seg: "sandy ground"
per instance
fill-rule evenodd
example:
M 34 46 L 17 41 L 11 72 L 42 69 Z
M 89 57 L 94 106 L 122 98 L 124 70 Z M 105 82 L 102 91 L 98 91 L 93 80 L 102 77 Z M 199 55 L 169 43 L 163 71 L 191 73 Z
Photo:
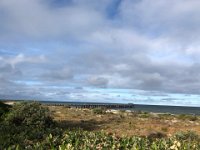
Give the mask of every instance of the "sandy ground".
M 160 132 L 168 136 L 170 136 L 178 132 L 185 131 L 193 131 L 200 134 L 200 116 L 176 115 L 166 114 L 146 113 L 125 111 L 107 110 L 105 114 L 95 114 L 92 109 L 85 109 L 67 108 L 63 106 L 49 106 L 49 107 L 55 120 L 59 121 L 62 126 L 68 128 L 81 128 L 85 130 L 94 131 L 98 131 L 102 130 L 106 132 L 110 132 L 115 133 L 120 136 L 126 136 L 139 135 L 144 136 L 148 135 L 152 133 Z

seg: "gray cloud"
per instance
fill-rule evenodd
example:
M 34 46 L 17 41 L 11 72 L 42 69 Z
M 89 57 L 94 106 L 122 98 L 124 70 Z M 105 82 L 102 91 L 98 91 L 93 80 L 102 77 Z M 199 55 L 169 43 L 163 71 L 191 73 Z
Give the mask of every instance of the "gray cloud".
M 103 77 L 92 77 L 88 79 L 88 81 L 89 85 L 90 85 L 103 88 L 107 87 L 109 80 Z
M 51 82 L 62 81 L 69 80 L 73 79 L 73 74 L 70 69 L 64 68 L 62 69 L 52 70 L 48 73 L 44 74 L 41 76 L 42 80 L 46 80 Z
M 78 1 L 80 0 L 71 0 L 66 2 L 39 0 L 22 1 L 12 0 L 2 0 L 0 3 L 0 16 L 1 20 L 0 29 L 0 73 L 1 95 L 10 95 L 18 97 L 21 95 L 26 98 L 30 95 L 35 95 L 36 98 L 48 98 L 56 96 L 62 99 L 67 98 L 71 99 L 79 97 L 88 98 L 89 92 L 76 94 L 86 88 L 78 89 L 73 87 L 117 89 L 136 89 L 153 92 L 166 93 L 200 94 L 200 82 L 198 78 L 200 74 L 199 49 L 200 30 L 198 28 L 200 24 L 199 15 L 199 10 L 200 2 L 193 0 L 189 1 L 185 0 L 170 1 L 164 0 L 157 2 L 153 2 L 149 0 L 133 1 L 129 0 L 116 2 L 115 0 L 97 2 L 90 0 Z M 68 86 L 75 89 L 68 91 L 61 89 Z M 6 86 L 6 91 L 2 88 Z

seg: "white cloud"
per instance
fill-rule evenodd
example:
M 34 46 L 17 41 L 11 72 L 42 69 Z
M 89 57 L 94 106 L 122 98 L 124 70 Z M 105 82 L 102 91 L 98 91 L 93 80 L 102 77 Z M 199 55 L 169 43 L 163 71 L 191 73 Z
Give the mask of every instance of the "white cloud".
M 199 94 L 200 82 L 198 77 L 200 73 L 199 69 L 200 63 L 199 59 L 200 55 L 199 45 L 200 35 L 199 24 L 200 26 L 199 11 L 200 2 L 195 0 L 179 0 L 175 1 L 169 0 L 162 0 L 154 2 L 150 0 L 133 1 L 129 0 L 123 1 L 114 7 L 114 0 L 110 1 L 105 0 L 98 2 L 90 0 L 78 1 L 80 0 L 73 0 L 69 3 L 62 4 L 58 1 L 34 0 L 0 0 L 0 16 L 1 20 L 0 29 L 0 76 L 3 84 L 8 84 L 8 89 L 15 90 L 10 86 L 11 83 L 20 84 L 18 83 L 39 82 L 41 86 L 52 87 L 62 87 L 67 85 L 77 87 L 91 87 L 112 88 L 139 89 L 149 91 L 153 90 L 160 92 L 172 92 Z M 52 95 L 61 94 L 58 89 L 55 93 L 51 91 Z M 24 89 L 27 93 L 32 90 Z M 76 97 L 86 96 L 83 94 Z M 7 80 L 4 79 L 8 76 Z
M 81 6 L 76 5 L 69 7 L 68 6 L 60 8 L 56 8 L 50 7 L 45 3 L 40 0 L 19 0 L 21 1 L 15 0 L 2 0 L 0 3 L 0 7 L 5 14 L 4 19 L 1 26 L 1 29 L 7 30 L 6 35 L 9 34 L 14 37 L 23 36 L 36 39 L 40 38 L 44 38 L 46 39 L 50 37 L 53 38 L 60 38 L 64 36 L 71 36 L 85 34 L 91 31 L 91 29 L 95 29 L 99 26 L 103 25 L 102 15 L 98 12 L 93 9 L 87 9 Z
M 8 64 L 12 66 L 14 69 L 16 65 L 22 63 L 42 63 L 46 61 L 46 59 L 44 55 L 36 56 L 26 56 L 23 54 L 18 54 L 17 56 L 7 57 L 0 57 L 1 59 L 1 63 L 4 64 Z

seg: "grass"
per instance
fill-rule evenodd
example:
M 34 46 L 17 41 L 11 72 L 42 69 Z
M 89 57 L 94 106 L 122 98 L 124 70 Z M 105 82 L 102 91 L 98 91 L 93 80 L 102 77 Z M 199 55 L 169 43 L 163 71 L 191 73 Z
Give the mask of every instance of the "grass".
M 92 109 L 93 113 L 96 114 L 105 114 L 107 112 L 105 110 L 107 109 L 103 108 L 99 107 L 100 108 L 96 108 Z
M 83 109 L 67 108 L 63 106 L 49 106 L 50 110 L 52 110 L 53 114 L 55 120 L 60 122 L 63 128 L 74 128 L 74 127 L 89 131 L 100 131 L 102 130 L 106 132 L 110 132 L 115 133 L 120 136 L 132 136 L 136 135 L 143 136 L 147 136 L 153 132 L 162 132 L 169 136 L 174 134 L 178 132 L 191 130 L 199 134 L 200 134 L 200 123 L 199 116 L 195 116 L 194 119 L 193 116 L 187 115 L 187 117 L 180 117 L 180 115 L 164 114 L 159 114 L 143 112 L 125 112 L 127 111 L 110 112 L 103 110 L 98 110 L 97 112 L 93 109 Z
M 182 114 L 178 116 L 179 119 L 184 120 L 197 121 L 198 119 L 199 118 L 195 115 L 188 115 Z
M 59 106 L 48 106 L 51 112 L 55 121 L 51 128 L 44 128 L 44 135 L 41 139 L 37 137 L 41 135 L 41 130 L 35 130 L 30 134 L 29 134 L 33 127 L 27 126 L 2 126 L 2 133 L 7 133 L 9 130 L 9 134 L 0 134 L 5 136 L 0 136 L 3 145 L 2 149 L 6 148 L 10 150 L 13 149 L 17 150 L 22 149 L 37 149 L 41 150 L 45 149 L 60 150 L 84 150 L 93 149 L 100 150 L 109 149 L 130 150 L 128 149 L 137 150 L 167 150 L 171 149 L 178 150 L 200 150 L 200 138 L 199 133 L 200 129 L 199 124 L 199 116 L 182 115 L 160 114 L 144 112 L 111 111 L 107 111 L 104 109 L 78 109 Z M 5 143 L 5 139 L 7 139 L 8 144 Z M 17 132 L 19 128 L 19 133 Z

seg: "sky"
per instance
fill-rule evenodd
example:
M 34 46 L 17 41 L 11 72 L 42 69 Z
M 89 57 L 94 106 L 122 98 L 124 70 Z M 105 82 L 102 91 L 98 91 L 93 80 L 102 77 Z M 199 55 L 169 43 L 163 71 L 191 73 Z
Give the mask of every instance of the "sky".
M 105 102 L 170 105 L 193 106 L 200 106 L 200 14 L 200 1 L 196 0 L 105 0 L 99 1 L 95 0 L 0 0 L 0 99 L 19 99 L 42 100 L 72 101 Z

